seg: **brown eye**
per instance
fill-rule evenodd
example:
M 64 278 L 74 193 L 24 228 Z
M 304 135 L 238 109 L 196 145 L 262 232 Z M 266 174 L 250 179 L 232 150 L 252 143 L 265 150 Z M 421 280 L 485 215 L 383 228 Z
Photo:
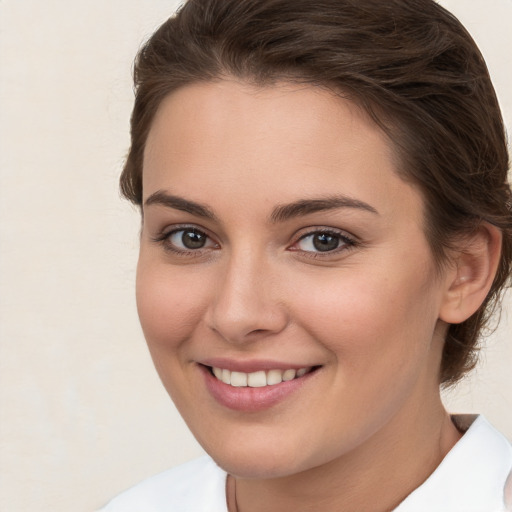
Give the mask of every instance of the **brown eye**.
M 326 233 L 319 233 L 312 236 L 312 242 L 315 249 L 322 252 L 331 251 L 337 249 L 340 243 L 339 236 Z
M 198 249 L 204 247 L 206 240 L 206 236 L 203 234 L 194 230 L 195 231 L 183 231 L 181 237 L 181 241 L 183 246 L 189 249 Z
M 206 247 L 210 247 L 215 245 L 206 234 L 197 229 L 191 228 L 187 228 L 185 229 L 181 229 L 174 231 L 167 236 L 168 243 L 177 250 L 198 250 Z
M 307 252 L 326 252 L 333 251 L 339 248 L 344 242 L 342 238 L 339 234 L 330 232 L 314 232 L 316 233 L 311 233 L 301 238 L 297 244 L 298 249 Z
M 293 245 L 292 249 L 306 253 L 319 254 L 337 253 L 346 249 L 348 249 L 356 245 L 356 241 L 346 235 L 342 232 L 327 230 L 311 231 L 303 236 Z

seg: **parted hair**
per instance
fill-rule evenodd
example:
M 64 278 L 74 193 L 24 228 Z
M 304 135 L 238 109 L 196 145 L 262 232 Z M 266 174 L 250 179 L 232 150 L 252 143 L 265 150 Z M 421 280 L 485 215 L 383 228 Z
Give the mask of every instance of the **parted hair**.
M 505 132 L 497 99 L 484 59 L 470 35 L 454 16 L 432 0 L 241 0 L 189 0 L 158 29 L 139 51 L 134 64 L 135 102 L 131 119 L 131 145 L 120 181 L 122 194 L 136 205 L 142 206 L 142 180 L 144 147 L 155 114 L 163 99 L 178 88 L 188 84 L 232 77 L 263 86 L 270 86 L 279 81 L 289 81 L 328 88 L 360 105 L 391 140 L 400 177 L 420 190 L 425 202 L 424 230 L 438 267 L 446 264 L 448 251 L 485 221 L 499 228 L 503 235 L 500 263 L 490 292 L 478 311 L 463 323 L 449 325 L 440 372 L 440 383 L 446 386 L 454 383 L 475 366 L 480 340 L 509 280 L 512 268 L 512 194 L 507 178 L 509 165 Z

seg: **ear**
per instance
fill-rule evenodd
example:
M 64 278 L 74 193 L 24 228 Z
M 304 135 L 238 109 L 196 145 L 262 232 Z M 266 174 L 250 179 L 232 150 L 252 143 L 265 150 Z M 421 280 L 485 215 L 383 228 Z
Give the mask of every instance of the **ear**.
M 477 230 L 467 238 L 462 241 L 458 249 L 452 256 L 452 267 L 447 272 L 446 290 L 440 312 L 440 319 L 448 323 L 455 324 L 463 322 L 476 312 L 485 299 L 492 285 L 497 269 L 501 252 L 502 234 L 498 228 L 486 222 L 482 222 Z

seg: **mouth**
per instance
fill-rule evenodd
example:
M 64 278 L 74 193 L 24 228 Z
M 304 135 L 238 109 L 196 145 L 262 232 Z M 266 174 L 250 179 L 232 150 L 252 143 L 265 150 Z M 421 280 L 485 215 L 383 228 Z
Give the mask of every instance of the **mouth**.
M 283 370 L 279 369 L 262 370 L 248 373 L 239 371 L 232 371 L 228 369 L 217 367 L 207 367 L 212 375 L 218 380 L 233 387 L 240 388 L 246 387 L 253 388 L 259 388 L 275 386 L 284 382 L 287 382 L 301 378 L 316 370 L 319 367 L 305 367 L 297 369 L 292 368 Z
M 291 365 L 264 360 L 238 361 L 219 358 L 215 360 L 204 361 L 197 365 L 204 377 L 205 386 L 214 400 L 222 406 L 235 411 L 246 413 L 256 413 L 270 409 L 282 402 L 289 403 L 297 393 L 303 393 L 302 389 L 311 389 L 323 365 L 309 366 Z

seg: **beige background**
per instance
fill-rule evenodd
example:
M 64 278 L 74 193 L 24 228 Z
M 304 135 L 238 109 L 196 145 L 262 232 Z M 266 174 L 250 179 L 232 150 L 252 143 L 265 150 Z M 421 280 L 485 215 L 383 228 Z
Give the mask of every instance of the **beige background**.
M 130 69 L 138 45 L 171 13 L 177 2 L 158 0 L 0 0 L 0 219 L 0 340 L 0 511 L 90 511 L 127 486 L 158 471 L 196 456 L 200 451 L 159 384 L 143 342 L 134 304 L 134 270 L 137 254 L 138 214 L 118 196 L 117 179 L 128 144 L 128 123 L 132 100 Z M 512 439 L 512 299 L 509 295 L 501 326 L 490 339 L 479 371 L 446 399 L 452 411 L 481 411 Z M 446 0 L 441 3 L 452 9 L 471 30 L 487 59 L 503 108 L 510 132 L 512 125 L 511 53 L 512 0 Z

